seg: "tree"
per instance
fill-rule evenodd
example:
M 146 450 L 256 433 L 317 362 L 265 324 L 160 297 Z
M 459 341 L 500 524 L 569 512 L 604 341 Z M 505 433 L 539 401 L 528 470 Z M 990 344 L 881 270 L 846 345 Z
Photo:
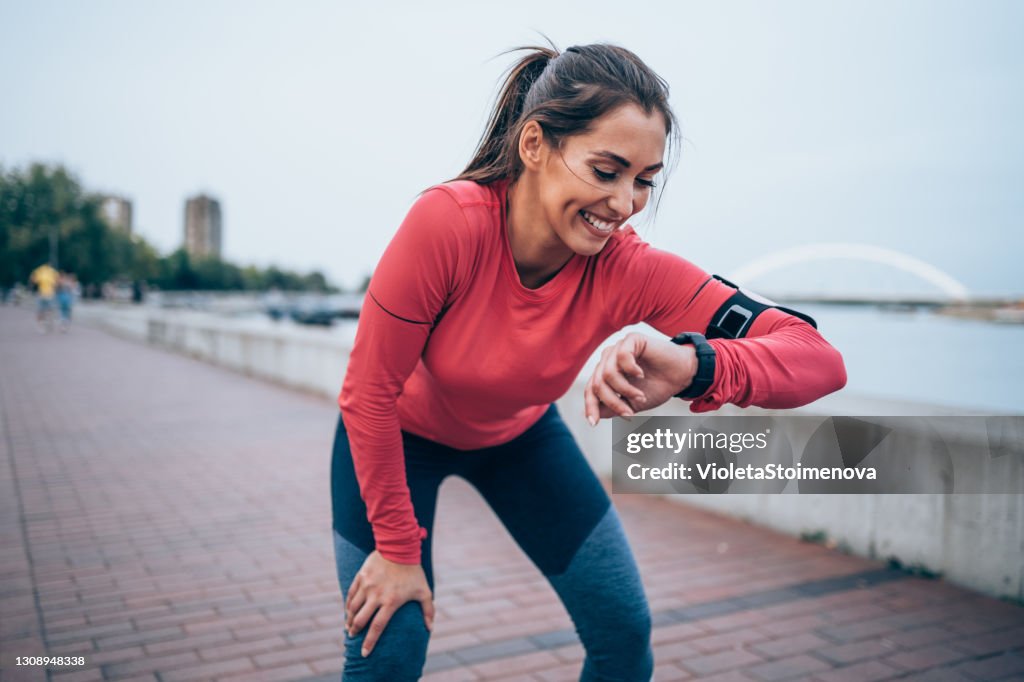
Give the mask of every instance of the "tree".
M 34 164 L 26 171 L 0 171 L 0 262 L 0 285 L 10 286 L 17 282 L 24 282 L 35 267 L 50 260 L 50 235 L 55 229 L 61 237 L 72 233 L 80 227 L 81 189 L 76 180 L 61 168 L 50 169 L 40 164 Z

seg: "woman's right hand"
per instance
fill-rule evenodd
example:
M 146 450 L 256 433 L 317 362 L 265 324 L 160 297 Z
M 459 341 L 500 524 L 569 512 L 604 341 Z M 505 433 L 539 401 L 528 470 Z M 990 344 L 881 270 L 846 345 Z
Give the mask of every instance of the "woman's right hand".
M 431 592 L 421 564 L 400 564 L 386 559 L 375 550 L 366 559 L 349 588 L 346 603 L 346 629 L 350 637 L 354 636 L 370 623 L 361 651 L 363 657 L 368 656 L 394 613 L 408 601 L 417 601 L 421 604 L 427 630 L 431 631 L 435 613 Z
M 594 427 L 600 419 L 616 416 L 631 418 L 635 411 L 652 409 L 664 403 L 690 385 L 697 371 L 698 363 L 694 347 L 677 345 L 667 339 L 631 332 L 615 343 L 603 349 L 597 367 L 584 388 L 585 418 Z

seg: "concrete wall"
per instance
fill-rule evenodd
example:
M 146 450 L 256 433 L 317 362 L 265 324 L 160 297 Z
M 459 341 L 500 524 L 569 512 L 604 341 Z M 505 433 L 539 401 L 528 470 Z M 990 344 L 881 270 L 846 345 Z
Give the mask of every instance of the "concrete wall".
M 198 312 L 93 304 L 77 306 L 75 313 L 77 319 L 121 337 L 143 342 L 177 352 L 252 376 L 273 381 L 291 387 L 311 391 L 332 398 L 337 396 L 347 361 L 350 340 L 342 336 L 332 336 L 319 329 L 309 329 L 289 324 L 252 326 L 244 320 Z
M 895 558 L 905 565 L 940 574 L 950 581 L 995 596 L 1024 600 L 1024 495 L 978 494 L 916 495 L 673 495 L 670 499 L 754 522 L 792 535 L 811 533 L 858 555 L 882 559 Z M 76 318 L 120 336 L 147 343 L 288 386 L 314 392 L 333 400 L 338 394 L 352 338 L 318 329 L 301 328 L 286 324 L 275 327 L 210 314 L 142 308 L 83 305 L 76 310 Z M 586 376 L 582 376 L 570 392 L 558 402 L 559 409 L 595 469 L 604 476 L 611 472 L 611 422 L 607 419 L 592 429 L 583 419 L 582 389 Z M 828 415 L 934 415 L 954 413 L 930 406 L 835 395 L 800 409 L 805 413 Z M 645 414 L 680 415 L 680 405 L 671 404 Z M 760 413 L 757 409 L 743 410 L 729 406 L 721 414 Z M 963 446 L 972 447 L 969 438 Z

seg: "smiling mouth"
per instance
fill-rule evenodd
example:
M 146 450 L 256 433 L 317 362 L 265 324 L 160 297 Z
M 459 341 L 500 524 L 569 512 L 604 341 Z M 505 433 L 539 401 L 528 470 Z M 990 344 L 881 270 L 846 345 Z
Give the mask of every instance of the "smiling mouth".
M 617 224 L 600 219 L 584 210 L 580 210 L 579 215 L 590 225 L 601 232 L 611 232 L 617 225 Z

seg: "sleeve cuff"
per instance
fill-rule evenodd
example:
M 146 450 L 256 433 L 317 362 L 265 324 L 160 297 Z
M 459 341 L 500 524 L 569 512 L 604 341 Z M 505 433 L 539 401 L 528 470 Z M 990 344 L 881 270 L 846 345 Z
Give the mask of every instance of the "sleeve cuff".
M 415 541 L 401 540 L 386 541 L 376 540 L 376 548 L 382 557 L 390 561 L 401 564 L 418 565 L 422 560 L 422 553 L 421 548 L 422 542 L 427 536 L 427 530 L 422 527 L 418 527 L 418 537 Z

